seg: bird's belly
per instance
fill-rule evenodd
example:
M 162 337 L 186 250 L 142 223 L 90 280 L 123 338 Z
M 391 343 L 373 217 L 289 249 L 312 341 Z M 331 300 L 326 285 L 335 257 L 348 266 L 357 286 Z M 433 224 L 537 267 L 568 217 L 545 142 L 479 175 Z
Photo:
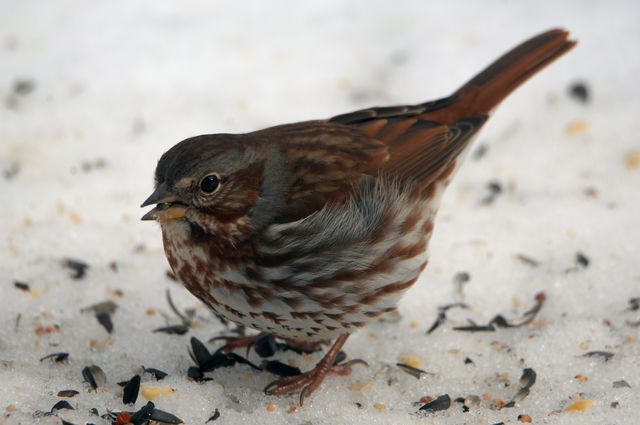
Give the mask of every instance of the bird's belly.
M 274 287 L 270 282 L 247 282 L 246 277 L 237 270 L 229 270 L 217 277 L 209 276 L 204 285 L 208 288 L 205 296 L 196 294 L 208 304 L 217 313 L 234 322 L 281 337 L 304 341 L 312 341 L 336 338 L 341 334 L 353 332 L 380 315 L 394 311 L 399 300 L 407 289 L 415 282 L 427 263 L 427 251 L 413 257 L 399 260 L 387 273 L 374 274 L 366 273 L 360 278 L 357 273 L 350 276 L 351 282 L 340 281 L 328 282 L 326 287 L 308 291 Z
M 353 332 L 371 320 L 387 312 L 394 311 L 401 296 L 416 280 L 427 264 L 427 245 L 432 229 L 431 215 L 422 216 L 403 236 L 389 239 L 384 238 L 359 250 L 350 249 L 336 252 L 330 250 L 297 255 L 288 253 L 285 260 L 267 264 L 246 259 L 238 262 L 227 262 L 224 258 L 212 256 L 205 245 L 194 243 L 187 230 L 177 226 L 163 227 L 163 233 L 166 255 L 173 270 L 185 287 L 217 313 L 234 322 L 282 337 L 305 341 L 314 341 L 334 338 L 341 334 Z

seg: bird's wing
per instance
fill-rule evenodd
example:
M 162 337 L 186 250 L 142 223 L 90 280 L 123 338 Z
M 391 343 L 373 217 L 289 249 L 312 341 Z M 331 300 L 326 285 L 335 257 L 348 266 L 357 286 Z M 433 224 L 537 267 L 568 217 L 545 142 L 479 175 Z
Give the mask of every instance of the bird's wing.
M 450 125 L 422 119 L 419 114 L 425 111 L 425 105 L 394 108 L 375 108 L 366 111 L 367 116 L 345 120 L 337 117 L 328 121 L 313 121 L 276 127 L 264 131 L 263 136 L 276 135 L 287 162 L 291 185 L 283 211 L 274 220 L 281 223 L 298 220 L 319 210 L 328 203 L 341 202 L 352 195 L 352 190 L 366 175 L 376 177 L 381 174 L 427 189 L 447 168 L 460 153 L 471 135 L 486 121 L 484 116 L 466 118 Z
M 457 95 L 418 105 L 392 107 L 372 108 L 334 117 L 329 122 L 356 127 L 370 137 L 381 141 L 388 147 L 389 159 L 378 171 L 413 182 L 423 189 L 427 189 L 442 176 L 451 173 L 455 166 L 456 159 L 468 144 L 473 136 L 485 122 L 488 116 L 480 114 L 460 118 L 452 122 L 442 122 L 441 111 L 456 107 Z
M 318 121 L 305 122 L 274 127 L 261 131 L 260 138 L 278 146 L 284 158 L 289 186 L 283 208 L 274 220 L 279 223 L 294 221 L 307 216 L 319 210 L 328 203 L 340 202 L 349 196 L 353 187 L 359 183 L 363 176 L 378 169 L 388 161 L 387 146 L 379 140 L 369 137 L 357 128 Z

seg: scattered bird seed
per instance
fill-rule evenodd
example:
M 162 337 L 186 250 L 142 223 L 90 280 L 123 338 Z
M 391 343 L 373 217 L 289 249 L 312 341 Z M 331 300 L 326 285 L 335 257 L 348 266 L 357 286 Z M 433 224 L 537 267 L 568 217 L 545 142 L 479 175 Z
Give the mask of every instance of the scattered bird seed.
M 150 420 L 162 423 L 169 424 L 181 424 L 184 422 L 179 418 L 172 414 L 162 410 L 154 408 L 151 412 L 150 416 Z
M 529 389 L 535 384 L 537 377 L 537 375 L 535 371 L 531 368 L 524 368 L 523 373 L 520 378 L 519 383 L 523 389 Z
M 490 332 L 495 331 L 495 327 L 493 325 L 489 324 L 487 325 L 477 325 L 461 326 L 453 327 L 453 330 L 459 331 L 476 332 Z
M 610 404 L 611 409 L 612 408 L 616 408 L 620 407 L 620 403 L 617 401 L 615 401 Z
M 636 311 L 640 309 L 640 297 L 634 297 L 629 300 L 629 306 L 627 309 L 631 311 Z
M 83 368 L 82 374 L 86 382 L 90 385 L 93 390 L 96 390 L 97 388 L 105 385 L 107 381 L 106 375 L 101 368 L 95 365 L 94 365 Z
M 202 371 L 197 367 L 193 366 L 188 368 L 187 374 L 189 378 L 197 382 L 203 382 L 210 381 L 213 379 L 209 377 L 205 377 Z
M 597 351 L 591 351 L 583 354 L 582 356 L 585 357 L 599 357 L 603 358 L 605 362 L 606 362 L 611 359 L 614 355 L 614 353 L 605 351 L 599 351 L 595 350 Z
M 576 264 L 585 268 L 589 266 L 590 262 L 589 258 L 584 255 L 583 253 L 579 252 L 577 252 L 576 255 Z
M 472 155 L 473 159 L 478 160 L 484 157 L 488 151 L 489 150 L 488 145 L 484 144 L 480 144 L 476 149 Z
M 220 409 L 216 408 L 213 414 L 205 423 L 216 421 L 220 416 L 221 415 L 219 410 Z
M 139 410 L 132 414 L 130 420 L 131 424 L 142 424 L 147 421 L 151 420 L 151 414 L 155 407 L 153 402 L 149 401 L 148 403 Z
M 14 81 L 13 86 L 13 93 L 20 95 L 27 95 L 31 93 L 35 90 L 35 81 L 32 79 L 23 78 L 19 78 Z
M 78 394 L 79 394 L 79 392 L 75 390 L 62 390 L 57 393 L 58 398 L 59 397 L 62 397 L 71 398 Z
M 640 321 L 630 322 L 632 321 L 626 321 L 627 325 L 631 326 L 632 327 L 640 327 Z
M 65 352 L 56 352 L 58 353 L 53 353 L 45 356 L 40 359 L 39 361 L 41 362 L 47 359 L 51 359 L 52 362 L 59 363 L 63 363 L 67 361 L 69 357 L 69 353 Z
M 449 395 L 445 394 L 423 405 L 419 410 L 424 411 L 432 412 L 445 410 L 449 408 L 451 404 L 451 400 Z
M 517 254 L 516 253 L 515 258 L 524 263 L 532 267 L 538 267 L 540 266 L 540 262 L 530 257 L 523 254 Z
M 87 307 L 81 309 L 81 312 L 86 312 L 91 311 L 97 314 L 102 313 L 113 313 L 117 310 L 118 306 L 114 301 L 109 300 L 103 302 L 97 303 Z
M 498 327 L 504 328 L 513 327 L 503 316 L 499 314 L 494 317 L 489 323 Z
M 345 360 L 346 360 L 347 356 L 345 352 L 343 351 L 339 351 L 333 363 L 333 365 L 338 365 Z
M 183 325 L 188 327 L 191 326 L 191 322 L 190 317 L 180 312 L 177 308 L 173 302 L 169 289 L 167 289 L 166 292 L 166 299 L 169 305 L 172 310 L 181 320 Z
M 494 202 L 497 197 L 503 190 L 501 183 L 497 181 L 489 181 L 486 186 L 489 192 L 489 193 L 481 202 L 482 205 L 488 205 Z
M 55 413 L 55 411 L 67 409 L 71 410 L 75 410 L 74 409 L 67 400 L 61 400 L 54 404 L 54 405 L 51 409 L 51 413 Z
M 174 325 L 172 326 L 168 326 L 155 329 L 153 332 L 156 333 L 160 332 L 161 333 L 180 335 L 184 335 L 185 334 L 189 331 L 189 327 L 185 325 Z
M 19 281 L 14 281 L 14 285 L 16 288 L 21 290 L 27 292 L 30 290 L 30 285 L 27 283 Z
M 16 316 L 14 327 L 14 331 L 17 333 L 19 329 L 20 323 L 22 316 L 21 312 L 20 314 L 19 312 Z
M 236 363 L 249 365 L 251 367 L 256 370 L 261 370 L 263 369 L 251 362 L 247 359 L 235 353 L 231 352 L 232 353 L 219 353 L 221 354 L 228 358 L 233 359 Z
M 472 359 L 468 357 L 467 356 L 464 360 L 464 364 L 472 364 L 474 363 Z
M 631 388 L 631 385 L 624 380 L 613 381 L 613 388 Z
M 70 269 L 71 271 L 70 277 L 75 280 L 81 279 L 85 277 L 87 269 L 90 268 L 88 264 L 82 261 L 68 258 L 67 258 L 62 261 L 62 266 Z
M 264 333 L 255 340 L 254 347 L 255 352 L 261 357 L 269 357 L 273 356 L 278 349 L 278 346 L 274 336 L 272 334 L 268 334 Z
M 536 372 L 531 368 L 525 368 L 520 378 L 519 383 L 519 388 L 518 390 L 511 400 L 503 406 L 507 408 L 516 406 L 514 405 L 521 401 L 529 395 L 531 387 L 535 384 L 537 376 Z
M 122 398 L 124 404 L 135 404 L 139 393 L 141 379 L 140 375 L 136 375 L 125 384 L 123 391 L 123 400 Z
M 204 344 L 201 341 L 194 337 L 192 337 L 190 341 L 191 345 L 191 349 L 189 353 L 193 361 L 200 367 L 201 367 L 208 361 L 211 356 L 211 354 Z
M 450 308 L 459 307 L 467 309 L 469 307 L 463 303 L 454 303 L 438 307 L 438 315 L 436 319 L 429 329 L 427 330 L 426 334 L 430 334 L 436 329 L 443 323 L 445 322 L 446 318 L 446 313 Z
M 428 372 L 418 368 L 402 363 L 396 363 L 396 367 L 397 366 L 404 372 L 418 379 L 423 375 L 428 373 Z
M 566 269 L 565 273 L 575 272 L 581 269 L 582 268 L 586 268 L 588 267 L 590 263 L 590 259 L 584 254 L 580 252 L 577 252 L 575 256 L 575 265 Z
M 568 92 L 570 96 L 578 101 L 582 103 L 588 103 L 590 96 L 588 88 L 584 81 L 577 81 L 570 85 Z
M 12 161 L 8 166 L 3 169 L 2 173 L 3 177 L 7 180 L 11 180 L 12 179 L 17 175 L 20 170 L 20 164 Z
M 216 352 L 208 358 L 205 362 L 200 365 L 200 369 L 204 372 L 212 371 L 218 368 L 223 367 L 228 367 L 232 366 L 236 364 L 236 360 L 232 355 L 236 353 L 228 353 Z
M 505 328 L 521 327 L 532 322 L 542 307 L 546 299 L 546 296 L 542 291 L 534 296 L 535 302 L 534 306 L 523 314 L 523 320 L 518 323 L 510 323 L 501 315 L 497 315 L 486 325 L 479 325 L 473 324 L 469 326 L 464 326 L 454 327 L 453 330 L 474 332 L 483 331 L 495 331 L 495 326 Z
M 98 321 L 105 329 L 109 334 L 111 334 L 113 330 L 113 324 L 111 318 L 111 314 L 108 312 L 99 312 L 101 313 L 96 313 L 96 318 Z
M 147 368 L 143 366 L 142 367 L 143 372 L 148 373 L 149 373 L 154 376 L 155 379 L 159 381 L 163 379 L 169 374 L 165 372 L 158 369 L 152 368 Z
M 463 271 L 455 274 L 453 279 L 454 283 L 459 284 L 463 284 L 469 281 L 470 279 L 470 274 L 467 272 Z
M 263 368 L 268 372 L 282 377 L 295 376 L 299 375 L 302 373 L 300 369 L 281 362 L 275 360 L 273 361 L 267 361 L 263 362 Z

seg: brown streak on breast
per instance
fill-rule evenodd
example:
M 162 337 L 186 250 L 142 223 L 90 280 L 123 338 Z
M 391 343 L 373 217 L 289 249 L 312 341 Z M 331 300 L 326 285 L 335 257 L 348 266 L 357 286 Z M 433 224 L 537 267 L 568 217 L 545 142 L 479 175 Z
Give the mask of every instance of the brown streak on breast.
M 417 277 L 405 282 L 396 282 L 379 288 L 373 293 L 367 296 L 360 299 L 361 304 L 371 305 L 375 304 L 379 298 L 403 291 L 413 285 L 417 279 Z
M 418 222 L 422 217 L 424 213 L 422 206 L 418 207 L 414 207 L 410 212 L 405 218 L 401 226 L 400 231 L 404 234 L 408 234 L 412 232 Z
M 427 235 L 431 234 L 433 230 L 433 221 L 429 219 L 428 219 L 423 223 L 422 227 L 422 231 Z
M 264 312 L 260 314 L 267 319 L 279 325 L 283 322 L 285 321 L 285 319 L 281 319 L 281 315 L 271 312 Z

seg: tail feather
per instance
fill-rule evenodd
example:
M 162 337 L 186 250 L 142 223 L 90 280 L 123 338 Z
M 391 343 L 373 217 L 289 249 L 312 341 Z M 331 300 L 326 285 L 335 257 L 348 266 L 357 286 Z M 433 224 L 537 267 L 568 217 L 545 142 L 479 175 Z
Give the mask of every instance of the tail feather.
M 487 114 L 513 91 L 537 72 L 572 48 L 577 42 L 567 39 L 568 32 L 561 29 L 554 29 L 538 35 L 524 42 L 502 56 L 456 91 L 454 95 L 461 97 L 460 102 L 464 104 L 468 114 Z

